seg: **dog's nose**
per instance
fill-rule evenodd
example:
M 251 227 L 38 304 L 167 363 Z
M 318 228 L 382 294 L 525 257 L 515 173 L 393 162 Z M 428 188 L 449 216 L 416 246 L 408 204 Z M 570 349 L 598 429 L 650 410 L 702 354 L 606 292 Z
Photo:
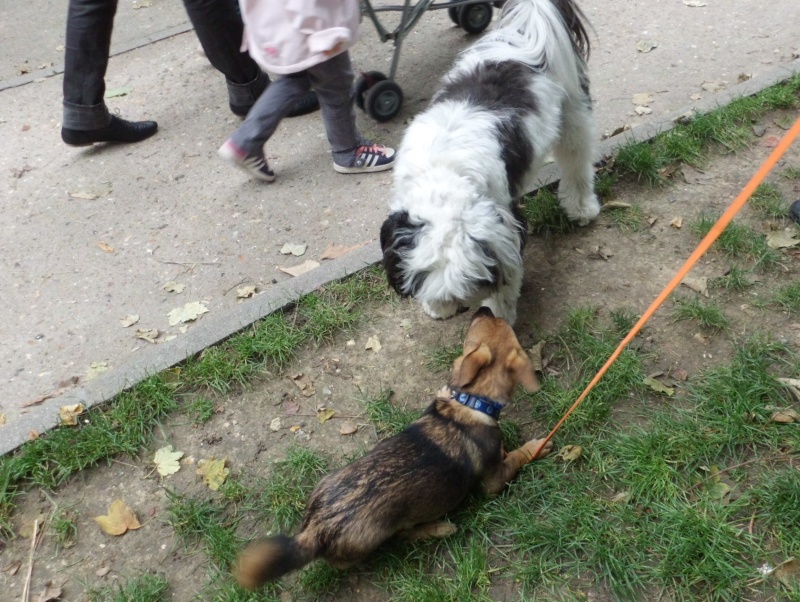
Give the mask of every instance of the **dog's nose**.
M 493 318 L 495 317 L 492 311 L 489 307 L 483 306 L 477 310 L 472 319 L 474 320 L 479 317 L 486 317 Z

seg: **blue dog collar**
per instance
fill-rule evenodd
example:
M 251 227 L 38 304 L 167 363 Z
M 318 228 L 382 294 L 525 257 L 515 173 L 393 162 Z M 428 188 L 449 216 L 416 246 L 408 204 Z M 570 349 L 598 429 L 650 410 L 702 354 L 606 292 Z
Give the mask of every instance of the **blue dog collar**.
M 457 390 L 453 390 L 450 396 L 452 399 L 470 408 L 483 413 L 497 420 L 504 405 L 488 398 L 469 394 Z

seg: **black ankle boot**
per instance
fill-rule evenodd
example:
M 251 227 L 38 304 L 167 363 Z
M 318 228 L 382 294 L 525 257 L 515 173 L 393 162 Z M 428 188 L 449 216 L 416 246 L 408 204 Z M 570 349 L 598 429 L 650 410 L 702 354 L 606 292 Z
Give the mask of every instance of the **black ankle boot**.
M 131 143 L 142 141 L 156 133 L 158 127 L 156 121 L 145 121 L 133 122 L 111 115 L 109 124 L 102 128 L 90 130 L 78 130 L 66 128 L 61 129 L 62 140 L 69 146 L 85 146 L 100 142 L 108 142 Z

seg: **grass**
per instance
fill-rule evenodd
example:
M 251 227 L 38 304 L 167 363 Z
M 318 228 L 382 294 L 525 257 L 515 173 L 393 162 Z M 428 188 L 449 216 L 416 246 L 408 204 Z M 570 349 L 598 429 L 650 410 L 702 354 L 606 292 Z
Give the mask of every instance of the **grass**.
M 800 280 L 783 286 L 778 289 L 773 297 L 773 302 L 780 306 L 783 310 L 791 314 L 795 314 L 800 312 Z
M 779 189 L 774 185 L 770 183 L 761 183 L 753 193 L 748 202 L 762 217 L 774 219 L 782 218 L 786 216 L 788 207 Z
M 753 286 L 754 281 L 750 272 L 734 264 L 724 276 L 712 279 L 709 282 L 712 287 L 720 288 L 731 291 L 743 291 Z
M 729 325 L 729 321 L 719 306 L 714 301 L 702 301 L 698 296 L 683 296 L 674 298 L 676 306 L 672 313 L 672 317 L 675 321 L 692 320 L 696 322 L 706 329 L 720 330 L 724 329 Z
M 199 395 L 184 407 L 184 411 L 191 416 L 194 424 L 199 425 L 205 424 L 207 422 L 212 418 L 215 412 L 215 405 L 213 401 L 204 396 Z
M 72 547 L 77 540 L 78 528 L 76 520 L 75 512 L 68 510 L 63 510 L 59 509 L 54 514 L 50 522 L 49 527 L 52 533 L 58 549 Z
M 795 180 L 800 179 L 800 166 L 788 166 L 781 172 L 781 176 L 787 179 Z
M 561 234 L 573 231 L 576 227 L 569 219 L 561 207 L 556 193 L 549 187 L 541 188 L 535 195 L 528 195 L 523 198 L 523 213 L 528 223 L 528 230 L 535 234 Z
M 610 210 L 608 214 L 612 222 L 619 229 L 625 231 L 637 231 L 641 230 L 645 222 L 644 212 L 640 206 L 636 205 L 627 208 L 615 208 Z
M 436 372 L 450 372 L 454 362 L 462 354 L 462 347 L 459 343 L 455 345 L 437 345 L 430 351 L 426 353 L 426 359 L 425 366 L 430 370 Z
M 398 407 L 391 402 L 393 391 L 389 389 L 384 389 L 375 397 L 361 400 L 365 407 L 368 419 L 374 424 L 380 438 L 386 438 L 398 433 L 419 416 L 420 412 Z
M 724 230 L 711 247 L 733 258 L 752 260 L 757 268 L 772 269 L 779 265 L 781 260 L 781 254 L 768 246 L 764 235 L 755 232 L 746 226 L 733 221 Z M 690 223 L 691 230 L 699 237 L 704 237 L 717 221 L 719 216 L 701 214 Z
M 168 580 L 161 574 L 147 573 L 121 583 L 100 587 L 94 587 L 89 589 L 86 594 L 89 602 L 164 602 L 168 599 L 166 595 L 169 588 Z

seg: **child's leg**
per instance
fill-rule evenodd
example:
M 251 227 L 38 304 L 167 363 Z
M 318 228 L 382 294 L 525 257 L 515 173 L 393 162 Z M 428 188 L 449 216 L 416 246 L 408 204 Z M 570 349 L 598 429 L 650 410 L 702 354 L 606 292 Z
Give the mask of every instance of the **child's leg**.
M 263 146 L 276 130 L 280 122 L 296 104 L 310 90 L 310 82 L 306 71 L 274 80 L 257 100 L 241 125 L 229 138 L 235 145 L 249 156 L 261 156 L 263 152 Z
M 332 150 L 334 161 L 343 162 L 350 160 L 355 149 L 364 143 L 357 127 L 354 101 L 355 97 L 353 85 L 354 77 L 349 52 L 345 52 L 307 70 L 312 87 L 316 90 L 328 139 Z

